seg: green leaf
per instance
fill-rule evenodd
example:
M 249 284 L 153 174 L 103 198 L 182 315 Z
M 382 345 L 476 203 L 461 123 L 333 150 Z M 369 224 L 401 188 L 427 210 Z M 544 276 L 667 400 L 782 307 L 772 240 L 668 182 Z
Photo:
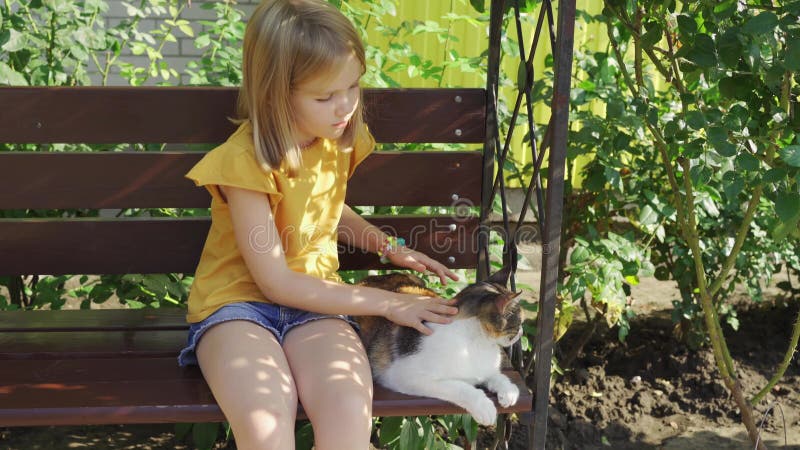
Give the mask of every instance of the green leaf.
M 195 47 L 198 48 L 202 48 L 207 46 L 210 45 L 211 40 L 211 36 L 207 34 L 205 34 L 197 37 L 195 41 Z
M 0 33 L 0 48 L 8 52 L 16 52 L 23 49 L 25 46 L 26 39 L 24 34 L 19 32 L 14 29 L 9 29 Z
M 763 182 L 769 184 L 773 184 L 778 183 L 783 180 L 788 176 L 788 171 L 784 168 L 774 168 L 769 170 L 764 174 L 763 178 Z
M 573 266 L 585 262 L 592 256 L 587 248 L 582 246 L 577 246 L 573 251 L 570 258 L 570 262 Z
M 190 37 L 194 37 L 194 31 L 192 27 L 187 23 L 180 23 L 179 28 L 186 36 Z
M 713 40 L 708 34 L 701 34 L 696 36 L 694 44 L 688 53 L 686 58 L 698 66 L 705 68 L 710 68 L 716 66 L 717 61 L 715 45 Z
M 411 449 L 418 448 L 418 444 L 420 440 L 419 434 L 418 430 L 416 426 L 416 421 L 407 420 L 402 424 L 399 442 L 399 448 L 404 449 Z
M 753 83 L 753 78 L 745 75 L 733 75 L 735 76 L 722 78 L 719 82 L 720 93 L 725 97 L 733 99 L 746 100 L 752 95 Z
M 470 0 L 470 4 L 472 5 L 474 9 L 480 13 L 484 13 L 486 8 L 485 7 L 485 0 Z
M 786 55 L 785 54 L 784 65 L 787 70 L 800 71 L 800 39 L 796 38 L 793 39 L 787 38 Z
M 650 225 L 658 223 L 658 214 L 651 206 L 646 204 L 642 208 L 639 215 L 639 222 L 644 225 Z
M 610 119 L 616 119 L 622 117 L 624 110 L 624 103 L 617 99 L 612 98 L 608 100 L 606 111 L 606 117 Z
M 694 140 L 694 141 L 687 143 L 683 145 L 682 154 L 684 157 L 692 159 L 698 157 L 703 154 L 703 145 L 702 140 Z
M 772 12 L 768 11 L 764 11 L 757 16 L 753 17 L 746 22 L 742 28 L 742 32 L 753 35 L 758 35 L 772 32 L 778 23 L 778 17 Z
M 697 24 L 695 19 L 685 14 L 680 14 L 682 15 L 677 16 L 678 27 L 682 37 L 689 37 L 693 35 L 697 32 Z
M 797 233 L 798 229 L 798 220 L 800 220 L 800 217 L 796 217 L 793 221 L 787 223 L 785 222 L 779 222 L 771 231 L 771 236 L 775 241 L 780 241 L 784 239 L 793 233 Z
M 735 145 L 728 142 L 726 142 L 714 147 L 720 155 L 724 157 L 731 157 L 737 155 L 737 148 Z
M 189 433 L 191 432 L 193 425 L 192 423 L 176 423 L 174 427 L 175 433 L 175 440 L 180 441 L 178 442 L 185 440 Z
M 779 192 L 775 202 L 775 206 L 776 214 L 783 223 L 789 223 L 796 222 L 800 214 L 800 194 L 792 192 L 791 193 Z
M 428 449 L 432 449 L 434 440 L 435 434 L 431 420 L 427 417 L 420 417 L 420 419 L 423 423 L 423 429 L 424 431 L 422 441 L 422 448 Z
M 202 450 L 211 450 L 215 443 L 218 435 L 219 427 L 219 423 L 214 422 L 212 423 L 195 423 L 192 430 L 193 441 L 197 449 Z
M 521 93 L 526 91 L 527 85 L 528 73 L 525 61 L 520 61 L 518 68 L 517 75 L 517 87 Z
M 741 41 L 739 39 L 739 35 L 736 29 L 730 29 L 717 38 L 717 47 L 720 59 L 728 68 L 737 68 L 743 49 Z
M 722 127 L 714 126 L 716 127 L 711 127 L 707 130 L 707 134 L 709 142 L 716 147 L 717 146 L 728 142 L 728 133 L 726 129 Z
M 381 4 L 383 8 L 385 13 L 393 17 L 397 16 L 397 13 L 396 6 L 393 0 L 381 0 Z
M 800 167 L 800 145 L 791 145 L 780 149 L 779 153 L 783 161 L 787 164 L 794 167 Z M 0 83 L 2 83 L 2 78 L 0 75 Z M 0 72 L 2 68 L 0 64 Z
M 702 186 L 707 184 L 710 180 L 713 174 L 711 170 L 707 167 L 698 165 L 691 167 L 690 172 L 690 177 L 694 186 Z
M 386 446 L 395 440 L 400 436 L 402 426 L 404 421 L 404 417 L 386 417 L 381 420 L 381 424 L 379 434 L 380 443 L 382 447 Z
M 738 330 L 740 324 L 738 318 L 734 315 L 729 315 L 726 317 L 726 321 L 731 327 L 734 331 Z
M 734 171 L 727 171 L 723 176 L 723 189 L 729 201 L 734 201 L 743 190 L 745 185 L 744 179 L 738 174 Z
M 703 129 L 707 124 L 705 117 L 701 111 L 694 110 L 688 112 L 686 116 L 686 121 L 687 125 L 693 129 L 698 130 Z
M 518 5 L 519 5 L 521 12 L 531 12 L 536 8 L 534 7 L 538 4 L 538 0 L 509 0 L 505 2 L 506 7 L 506 11 Z
M 754 156 L 745 152 L 738 155 L 736 159 L 737 165 L 744 170 L 749 171 L 758 171 L 760 167 L 760 161 Z
M 28 82 L 22 74 L 14 70 L 6 64 L 0 61 L 0 85 L 21 86 L 27 86 Z
M 761 52 L 761 48 L 759 44 L 755 42 L 751 42 L 748 47 L 747 51 L 744 56 L 747 63 L 752 69 L 757 69 L 760 65 L 762 57 Z
M 713 10 L 715 15 L 720 19 L 725 19 L 730 17 L 736 10 L 738 2 L 737 0 L 726 0 L 722 1 L 715 5 Z
M 654 46 L 661 41 L 663 34 L 663 30 L 660 24 L 656 23 L 646 26 L 647 32 L 642 36 L 641 41 L 643 46 L 650 48 Z
M 476 421 L 468 414 L 462 415 L 463 425 L 466 437 L 469 442 L 473 442 L 477 439 L 478 429 L 478 425 Z
M 313 428 L 310 422 L 304 424 L 298 429 L 295 432 L 295 450 L 312 450 L 314 443 L 314 439 Z

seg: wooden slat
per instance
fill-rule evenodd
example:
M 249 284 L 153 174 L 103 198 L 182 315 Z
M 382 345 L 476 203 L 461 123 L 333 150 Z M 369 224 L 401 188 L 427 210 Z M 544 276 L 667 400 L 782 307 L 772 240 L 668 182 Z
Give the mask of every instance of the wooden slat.
M 207 208 L 211 200 L 206 190 L 198 187 L 184 176 L 204 154 L 195 152 L 134 153 L 58 153 L 0 152 L 0 209 L 141 208 Z M 361 164 L 348 184 L 347 203 L 352 205 L 445 206 L 455 204 L 480 204 L 480 191 L 482 158 L 480 152 L 431 152 L 377 152 L 369 157 Z M 454 194 L 460 198 L 456 201 L 451 198 Z
M 227 118 L 234 117 L 237 93 L 237 88 L 211 87 L 0 87 L 0 104 L 13 106 L 0 109 L 0 143 L 215 143 L 224 141 L 236 127 Z M 367 120 L 378 142 L 482 142 L 485 131 L 485 91 L 481 89 L 365 89 L 364 97 Z
M 161 219 L 157 218 L 99 219 L 0 219 L 0 275 L 42 274 L 105 274 L 194 272 L 210 226 L 210 218 Z M 477 255 L 477 218 L 460 219 L 447 216 L 370 216 L 370 221 L 383 230 L 406 238 L 410 247 L 417 249 L 453 268 L 474 267 Z M 375 255 L 356 250 L 340 252 L 340 265 L 343 270 L 385 267 Z
M 69 310 L 3 311 L 0 315 L 0 333 L 7 332 L 75 331 L 121 331 L 134 330 L 149 331 L 172 330 L 187 330 L 189 326 L 186 320 L 186 310 L 182 308 L 175 308 L 165 307 L 164 308 Z M 5 379 L 0 371 L 0 379 Z
M 179 368 L 174 357 L 159 358 L 124 359 L 18 360 L 4 361 L 0 368 L 0 426 L 76 425 L 89 424 L 199 422 L 224 421 L 223 416 L 197 367 Z M 373 413 L 378 416 L 424 415 L 431 414 L 459 414 L 465 411 L 449 403 L 434 399 L 408 396 L 388 390 L 379 385 L 375 387 Z M 520 389 L 521 395 L 517 404 L 507 408 L 497 407 L 500 412 L 529 411 L 532 398 L 518 374 L 512 371 L 505 372 Z M 300 418 L 305 418 L 302 407 L 298 405 Z
M 125 357 L 129 358 L 162 357 L 177 355 L 181 348 L 185 347 L 187 330 L 166 330 L 106 331 L 73 331 L 64 332 L 19 332 L 0 333 L 0 364 L 5 364 L 5 360 L 20 359 L 30 359 L 39 360 L 73 358 L 106 358 Z

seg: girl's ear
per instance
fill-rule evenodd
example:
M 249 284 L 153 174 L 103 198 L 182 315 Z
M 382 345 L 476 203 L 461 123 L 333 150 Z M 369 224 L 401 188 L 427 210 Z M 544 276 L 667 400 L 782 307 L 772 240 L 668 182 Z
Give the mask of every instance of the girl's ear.
M 519 302 L 519 298 L 523 291 L 518 291 L 510 294 L 501 296 L 495 299 L 495 304 L 499 313 L 503 314 L 508 306 Z
M 507 286 L 511 271 L 511 266 L 505 266 L 497 272 L 493 274 L 489 277 L 488 281 L 494 283 L 504 286 Z

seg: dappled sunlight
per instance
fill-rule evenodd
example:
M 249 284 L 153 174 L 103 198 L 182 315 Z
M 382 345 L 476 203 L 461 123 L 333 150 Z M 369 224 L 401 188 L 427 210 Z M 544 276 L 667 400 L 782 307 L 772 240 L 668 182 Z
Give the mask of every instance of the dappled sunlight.
M 110 449 L 129 450 L 139 449 L 144 450 L 186 450 L 190 448 L 186 443 L 177 441 L 175 437 L 175 427 L 171 424 L 147 424 L 139 425 L 66 426 L 50 427 L 23 427 L 7 428 L 0 432 L 0 449 L 39 450 L 72 449 L 106 450 Z
M 238 358 L 233 360 L 232 360 L 230 364 L 231 368 L 238 369 L 242 369 L 248 367 L 250 364 L 247 358 Z
M 253 424 L 253 428 L 258 430 L 257 439 L 260 441 L 268 441 L 277 429 L 278 425 L 274 412 L 263 410 L 252 411 L 250 415 Z

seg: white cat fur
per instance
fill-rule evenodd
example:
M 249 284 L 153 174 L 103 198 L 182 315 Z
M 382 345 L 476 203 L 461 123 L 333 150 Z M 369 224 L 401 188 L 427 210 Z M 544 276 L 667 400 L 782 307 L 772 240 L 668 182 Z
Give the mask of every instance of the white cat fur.
M 377 374 L 377 381 L 389 388 L 410 395 L 420 395 L 443 399 L 464 408 L 482 425 L 493 425 L 497 412 L 493 402 L 476 385 L 485 384 L 489 391 L 496 392 L 499 405 L 505 407 L 515 404 L 519 396 L 519 390 L 500 370 L 502 359 L 500 345 L 509 346 L 521 336 L 521 330 L 511 342 L 498 343 L 486 335 L 478 319 L 474 318 L 458 319 L 447 325 L 427 323 L 434 333 L 421 339 L 420 346 L 415 354 L 402 357 L 394 361 L 383 373 Z

